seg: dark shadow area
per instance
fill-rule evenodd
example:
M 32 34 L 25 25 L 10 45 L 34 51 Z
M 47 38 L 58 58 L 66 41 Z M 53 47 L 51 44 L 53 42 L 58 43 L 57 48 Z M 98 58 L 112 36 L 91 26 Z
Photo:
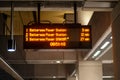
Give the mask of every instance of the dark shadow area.
M 16 80 L 14 78 L 2 69 L 0 67 L 0 80 Z

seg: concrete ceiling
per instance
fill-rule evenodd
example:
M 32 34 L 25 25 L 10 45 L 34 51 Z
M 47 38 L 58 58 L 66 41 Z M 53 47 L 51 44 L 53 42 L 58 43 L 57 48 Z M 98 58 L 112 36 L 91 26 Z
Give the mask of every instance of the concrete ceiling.
M 8 53 L 6 50 L 7 46 L 5 46 L 7 40 L 4 36 L 0 39 L 4 48 L 5 49 L 1 49 L 2 53 L 2 57 L 16 69 L 20 75 L 22 75 L 23 78 L 30 79 L 30 78 L 33 79 L 33 78 L 40 79 L 46 78 L 50 80 L 54 76 L 56 76 L 61 79 L 66 78 L 66 75 L 70 75 L 74 72 L 75 68 L 75 63 L 76 65 L 77 60 L 83 60 L 83 59 L 90 50 L 78 50 L 74 49 L 70 50 L 61 50 L 57 49 L 53 50 L 33 50 L 35 49 L 29 50 L 23 50 L 22 39 L 23 39 L 22 34 L 23 36 L 23 25 L 26 25 L 29 21 L 33 21 L 34 19 L 32 10 L 33 11 L 37 11 L 36 2 L 37 4 L 39 0 L 23 0 L 25 1 L 19 0 L 14 0 L 17 1 L 13 4 L 15 4 L 14 24 L 14 34 L 16 35 L 15 38 L 17 41 L 17 50 L 16 52 L 12 54 L 8 54 Z M 47 1 L 41 0 L 42 5 L 41 10 L 41 21 L 47 20 L 52 22 L 53 23 L 63 23 L 64 19 L 64 14 L 67 13 L 72 13 L 73 15 L 73 2 L 71 1 L 77 1 L 78 8 L 77 10 L 81 12 L 81 15 L 78 16 L 88 15 L 90 13 L 96 12 L 100 13 L 99 12 L 105 13 L 103 12 L 111 12 L 112 10 L 118 2 L 118 0 L 86 0 L 88 1 L 82 0 L 72 0 L 68 1 L 60 0 L 49 0 Z M 7 24 L 9 29 L 10 23 L 10 0 L 5 1 L 0 0 L 0 12 L 8 15 Z M 101 56 L 99 60 L 106 61 L 111 61 L 112 59 L 112 49 L 108 50 L 103 56 Z M 112 64 L 105 63 L 103 66 L 103 76 L 113 76 L 113 71 L 111 72 L 105 73 L 108 71 L 108 67 L 110 69 L 112 68 Z M 83 19 L 79 19 L 79 23 L 80 23 L 83 25 L 88 24 L 91 17 L 90 17 L 87 23 L 84 23 L 84 21 L 81 21 L 85 18 L 83 16 Z M 95 44 L 99 40 L 100 36 L 94 41 Z M 60 60 L 61 62 L 60 64 L 56 63 L 57 60 Z M 9 35 L 9 31 L 5 34 Z M 26 72 L 27 69 L 30 72 Z M 101 14 L 97 15 L 100 16 L 100 15 Z M 94 16 L 92 17 L 93 19 L 94 17 Z M 84 13 L 86 12 L 87 14 Z

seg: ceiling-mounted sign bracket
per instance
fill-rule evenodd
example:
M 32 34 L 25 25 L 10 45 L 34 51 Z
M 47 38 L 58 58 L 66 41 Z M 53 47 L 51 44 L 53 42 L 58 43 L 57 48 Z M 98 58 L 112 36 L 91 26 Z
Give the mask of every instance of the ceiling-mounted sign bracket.
M 73 7 L 74 5 L 74 24 L 77 24 L 77 4 L 75 0 Z
M 91 49 L 92 47 L 91 30 L 91 26 L 89 25 L 84 25 L 82 26 L 81 24 L 77 24 L 77 2 L 74 2 L 73 7 L 74 5 L 74 23 L 70 24 L 57 24 L 59 23 L 53 24 L 41 24 L 40 19 L 40 10 L 41 6 L 39 2 L 38 5 L 38 23 L 35 23 L 30 25 L 24 26 L 24 49 Z
M 38 5 L 38 23 L 40 23 L 40 15 L 41 7 L 41 3 L 36 4 Z
M 13 35 L 14 29 L 13 30 L 14 24 L 13 23 L 14 19 L 13 21 L 14 17 L 13 19 L 14 13 L 14 6 L 12 0 L 11 3 L 11 20 L 10 27 L 11 31 L 10 35 L 11 37 L 8 41 L 8 49 L 6 49 L 10 52 L 12 52 L 16 51 L 16 41 L 14 39 L 14 33 Z

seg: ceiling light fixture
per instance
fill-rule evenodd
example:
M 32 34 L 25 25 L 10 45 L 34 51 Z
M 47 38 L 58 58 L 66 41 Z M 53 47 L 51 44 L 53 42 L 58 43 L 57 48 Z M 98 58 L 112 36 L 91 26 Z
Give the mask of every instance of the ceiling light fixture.
M 9 41 L 8 39 L 8 51 L 10 52 L 14 52 L 16 49 L 16 45 L 15 40 L 10 39 Z
M 94 58 L 100 54 L 102 52 L 99 50 L 91 57 Z
M 13 37 L 13 17 L 14 13 L 12 12 L 14 12 L 14 8 L 12 3 L 14 2 L 11 2 L 11 20 L 10 27 L 11 31 L 10 35 L 11 37 L 9 41 L 8 39 L 8 50 L 9 52 L 13 52 L 16 51 L 16 43 Z
M 106 42 L 102 45 L 100 49 L 103 49 L 107 47 L 109 43 L 110 45 L 110 42 L 108 41 Z

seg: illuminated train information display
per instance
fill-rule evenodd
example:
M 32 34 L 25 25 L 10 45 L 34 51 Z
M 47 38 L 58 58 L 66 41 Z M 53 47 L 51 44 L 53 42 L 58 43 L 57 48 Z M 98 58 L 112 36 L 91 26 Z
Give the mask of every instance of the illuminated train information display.
M 63 24 L 65 25 L 61 24 L 32 24 L 34 25 L 25 26 L 24 29 L 24 49 L 87 49 L 91 48 L 92 44 L 91 35 L 91 26 L 87 25 L 88 26 L 82 26 L 79 24 Z

